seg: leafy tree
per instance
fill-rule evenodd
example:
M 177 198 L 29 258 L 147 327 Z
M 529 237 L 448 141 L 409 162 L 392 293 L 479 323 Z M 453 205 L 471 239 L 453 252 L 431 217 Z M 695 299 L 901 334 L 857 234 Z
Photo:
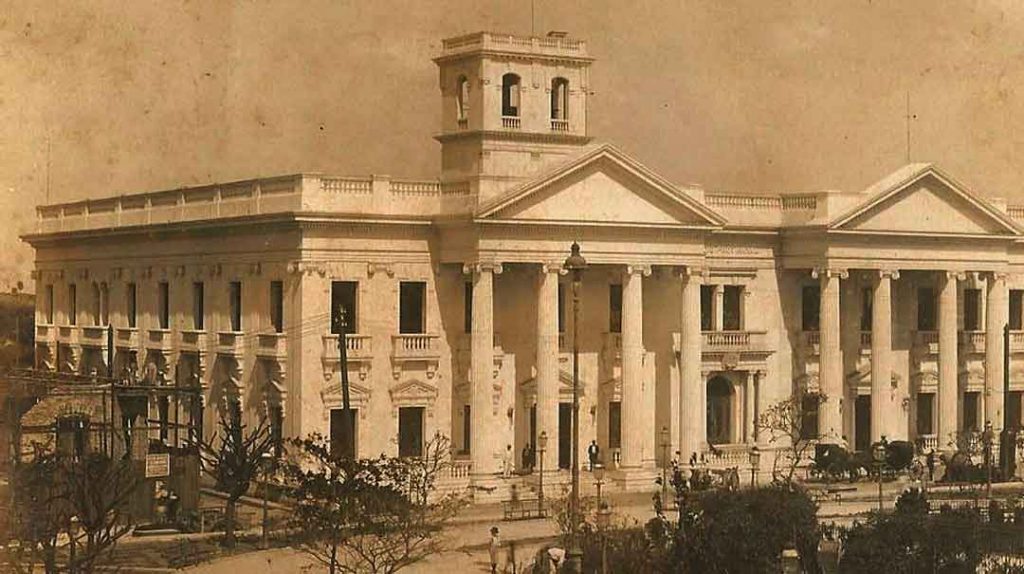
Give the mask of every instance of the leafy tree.
M 882 572 L 976 572 L 982 556 L 980 549 L 980 520 L 974 512 L 943 512 L 938 515 L 924 516 L 915 511 L 899 511 L 892 514 L 874 514 L 864 523 L 856 523 L 844 536 L 844 552 L 839 566 L 841 573 Z
M 361 572 L 394 573 L 444 549 L 444 542 L 439 533 L 464 502 L 454 495 L 439 495 L 435 491 L 436 480 L 442 471 L 450 465 L 450 441 L 439 433 L 426 445 L 424 456 L 416 458 L 397 458 L 382 456 L 378 458 L 357 460 L 332 456 L 328 442 L 318 435 L 291 442 L 296 449 L 283 469 L 294 503 L 290 525 L 299 534 L 295 542 L 299 548 L 325 566 L 331 574 Z
M 825 399 L 825 395 L 814 393 L 797 393 L 786 399 L 772 404 L 759 417 L 757 423 L 759 429 L 768 434 L 770 444 L 777 444 L 785 449 L 785 457 L 775 456 L 773 462 L 773 480 L 792 483 L 795 472 L 801 462 L 806 458 L 808 450 L 813 447 L 815 436 L 806 423 Z M 784 467 L 780 470 L 780 462 L 785 463 Z
M 232 405 L 232 413 L 227 416 L 220 416 L 219 429 L 209 440 L 199 440 L 199 451 L 202 470 L 215 481 L 215 488 L 226 495 L 225 514 L 225 535 L 223 541 L 224 546 L 231 548 L 235 545 L 236 510 L 238 500 L 249 491 L 253 481 L 258 478 L 265 457 L 272 456 L 275 450 L 275 441 L 266 418 L 262 418 L 256 426 L 250 430 L 241 422 L 241 418 L 236 406 Z

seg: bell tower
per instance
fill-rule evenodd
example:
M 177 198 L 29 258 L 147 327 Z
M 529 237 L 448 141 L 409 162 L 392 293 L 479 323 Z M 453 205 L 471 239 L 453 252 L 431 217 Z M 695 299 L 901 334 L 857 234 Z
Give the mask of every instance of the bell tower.
M 447 184 L 467 183 L 477 205 L 579 152 L 590 140 L 587 128 L 587 104 L 591 58 L 587 54 L 585 42 L 568 38 L 564 33 L 552 32 L 545 37 L 526 37 L 481 32 L 443 40 L 442 54 L 434 59 L 439 68 L 442 114 L 441 133 L 435 137 L 442 145 L 441 181 Z

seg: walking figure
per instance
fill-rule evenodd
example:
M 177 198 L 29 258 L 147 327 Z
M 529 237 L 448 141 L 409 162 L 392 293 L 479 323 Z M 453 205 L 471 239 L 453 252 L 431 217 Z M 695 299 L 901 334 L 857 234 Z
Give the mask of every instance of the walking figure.
M 501 544 L 498 527 L 494 526 L 490 530 L 489 554 L 491 570 L 490 569 L 491 574 L 497 574 L 498 556 Z
M 599 459 L 600 449 L 596 442 L 596 440 L 592 440 L 588 448 L 588 453 L 590 469 L 591 473 L 594 469 L 595 465 L 597 465 Z

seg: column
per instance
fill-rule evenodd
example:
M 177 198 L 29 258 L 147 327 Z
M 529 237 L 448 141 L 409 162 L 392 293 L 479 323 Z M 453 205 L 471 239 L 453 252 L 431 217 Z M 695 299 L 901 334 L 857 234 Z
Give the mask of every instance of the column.
M 651 274 L 648 266 L 628 265 L 624 276 L 623 287 L 622 354 L 622 428 L 623 436 L 622 465 L 627 468 L 639 468 L 647 459 L 654 460 L 654 452 L 644 452 L 644 444 L 649 441 L 647 435 L 653 440 L 654 412 L 644 412 L 645 392 L 654 392 L 653 384 L 644 386 L 643 375 L 643 357 L 644 351 L 642 337 L 643 328 L 642 313 L 643 308 L 642 291 L 642 276 Z
M 745 408 L 744 409 L 744 431 L 743 440 L 748 444 L 752 444 L 754 440 L 755 415 L 754 411 L 755 385 L 755 371 L 747 371 L 744 393 Z
M 892 371 L 892 326 L 891 281 L 899 276 L 898 270 L 879 270 L 878 279 L 873 292 L 872 310 L 871 357 L 871 440 L 876 443 L 884 435 L 891 440 L 897 438 L 897 430 L 900 403 L 892 399 L 891 383 Z
M 473 274 L 471 342 L 471 399 L 470 447 L 473 474 L 478 475 L 494 474 L 500 470 L 500 453 L 506 446 L 502 444 L 496 444 L 499 438 L 494 431 L 495 423 L 493 413 L 492 392 L 494 361 L 493 336 L 494 332 L 493 315 L 493 289 L 494 275 L 502 272 L 501 264 L 479 263 L 464 266 L 464 272 Z
M 712 330 L 719 331 L 724 330 L 724 285 L 719 284 L 713 286 L 713 305 L 713 319 Z
M 694 453 L 698 453 L 703 449 L 706 442 L 706 428 L 701 420 L 705 409 L 702 390 L 705 383 L 701 376 L 702 345 L 701 322 L 701 306 L 700 291 L 703 280 L 701 270 L 690 267 L 681 272 L 682 282 L 680 348 L 679 430 L 680 434 L 679 444 L 680 458 L 685 461 Z
M 560 264 L 552 263 L 541 264 L 538 286 L 537 344 L 536 379 L 537 407 L 536 422 L 537 436 L 546 431 L 548 438 L 548 447 L 544 453 L 543 467 L 553 472 L 558 470 L 557 459 L 559 439 L 558 408 L 559 388 L 558 307 L 558 279 L 560 273 L 564 273 Z M 536 449 L 535 437 L 531 437 L 530 442 Z
M 985 367 L 985 416 L 987 422 L 991 422 L 994 430 L 998 431 L 1003 428 L 1004 416 L 1004 366 L 1003 361 L 1004 339 L 1004 327 L 1008 321 L 1008 294 L 1005 274 L 993 272 L 987 278 L 986 311 Z
M 755 371 L 754 384 L 753 390 L 754 392 L 753 406 L 755 423 L 753 433 L 753 442 L 756 443 L 759 439 L 759 430 L 757 422 L 759 419 L 761 413 L 760 400 L 761 399 L 760 395 L 765 375 L 765 371 Z
M 955 443 L 958 427 L 959 389 L 958 379 L 957 294 L 957 281 L 964 278 L 963 273 L 945 272 L 940 278 L 941 286 L 939 312 L 939 370 L 938 401 L 939 405 L 938 436 L 938 447 L 947 453 L 955 450 Z
M 828 269 L 815 269 L 813 275 L 819 279 L 821 287 L 820 304 L 820 388 L 824 396 L 819 413 L 820 435 L 823 442 L 837 441 L 844 435 L 841 412 L 841 403 L 844 391 L 842 358 L 840 343 L 840 279 L 848 277 L 846 270 Z

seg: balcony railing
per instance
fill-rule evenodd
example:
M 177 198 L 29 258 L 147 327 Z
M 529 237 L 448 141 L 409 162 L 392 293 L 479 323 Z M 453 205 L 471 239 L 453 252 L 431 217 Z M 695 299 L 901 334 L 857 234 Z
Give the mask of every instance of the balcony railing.
M 923 448 L 923 449 L 928 450 L 928 449 L 937 450 L 938 448 L 938 440 L 937 435 L 933 434 L 923 434 L 918 437 L 918 440 Z
M 240 357 L 244 355 L 245 349 L 245 340 L 244 333 L 232 331 L 222 331 L 217 333 L 216 348 L 217 354 L 234 357 Z
M 284 359 L 287 355 L 287 338 L 285 333 L 264 333 L 257 335 L 257 340 L 256 355 L 261 357 L 279 359 Z
M 346 353 L 348 361 L 360 361 L 372 359 L 372 339 L 369 335 L 351 334 L 346 334 Z M 328 334 L 322 336 L 323 346 L 323 359 L 331 363 L 340 361 L 339 344 L 339 336 L 335 334 Z
M 205 352 L 208 348 L 208 337 L 206 331 L 202 330 L 186 330 L 179 333 L 180 343 L 180 350 L 188 352 Z
M 750 447 L 746 445 L 722 445 L 716 447 L 714 455 L 710 450 L 705 453 L 705 463 L 708 468 L 721 469 L 736 467 L 750 467 Z
M 939 336 L 939 332 L 934 330 L 929 330 L 925 331 L 914 331 L 914 343 L 915 347 L 925 350 L 929 353 L 938 353 Z
M 702 334 L 704 351 L 731 350 L 737 351 L 759 349 L 764 347 L 764 338 L 767 332 L 761 331 L 704 331 Z
M 1011 351 L 1024 351 L 1024 330 L 1014 330 L 1010 332 L 1010 345 Z
M 414 360 L 437 359 L 440 357 L 440 340 L 438 335 L 434 334 L 401 334 L 392 336 L 392 355 L 394 359 L 401 360 Z
M 456 459 L 451 461 L 451 464 L 446 468 L 446 472 L 442 473 L 442 478 L 457 479 L 469 478 L 472 470 L 472 462 L 469 460 Z
M 520 129 L 521 125 L 521 118 L 516 116 L 502 116 L 502 124 L 503 128 L 508 129 Z
M 78 327 L 73 325 L 62 325 L 57 327 L 57 341 L 62 344 L 66 344 L 73 345 L 78 344 Z
M 872 331 L 860 331 L 860 345 L 861 349 L 870 351 L 872 344 Z
M 57 339 L 56 327 L 48 324 L 36 324 L 36 332 L 35 339 L 37 343 L 53 343 Z
M 569 124 L 568 120 L 560 119 L 551 119 L 551 131 L 562 132 L 569 132 Z
M 986 341 L 986 332 L 978 330 L 971 330 L 969 331 L 961 331 L 959 334 L 959 343 L 965 352 L 972 352 L 976 353 L 985 351 Z
M 125 327 L 115 329 L 115 346 L 119 348 L 137 348 L 139 343 L 138 334 L 138 329 L 133 327 Z
M 172 332 L 168 329 L 151 329 L 147 331 L 145 346 L 148 349 L 162 351 L 168 351 L 173 347 Z
M 103 326 L 82 326 L 80 334 L 80 345 L 88 347 L 106 347 L 106 339 L 107 327 Z

